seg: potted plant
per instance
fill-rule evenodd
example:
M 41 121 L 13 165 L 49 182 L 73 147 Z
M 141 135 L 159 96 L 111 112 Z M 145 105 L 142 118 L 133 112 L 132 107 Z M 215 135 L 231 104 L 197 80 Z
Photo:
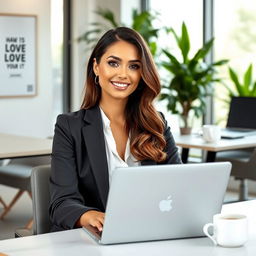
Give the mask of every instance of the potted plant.
M 179 115 L 182 122 L 180 123 L 181 134 L 189 134 L 191 131 L 191 125 L 189 125 L 189 120 L 190 116 L 201 117 L 206 109 L 206 102 L 205 104 L 206 97 L 212 95 L 213 91 L 213 83 L 220 82 L 220 78 L 216 78 L 216 67 L 225 64 L 228 60 L 222 60 L 208 64 L 203 60 L 213 45 L 213 38 L 204 44 L 191 59 L 189 56 L 190 50 L 190 40 L 186 25 L 183 21 L 181 36 L 178 36 L 176 32 L 172 29 L 169 29 L 168 32 L 171 32 L 174 36 L 176 43 L 181 54 L 181 58 L 179 59 L 166 50 L 162 50 L 168 61 L 162 62 L 163 68 L 170 72 L 172 76 L 171 80 L 167 83 L 163 85 L 160 100 L 164 100 L 167 101 L 167 109 L 173 113 Z
M 157 52 L 157 42 L 158 34 L 161 28 L 155 28 L 152 24 L 157 17 L 159 17 L 157 13 L 153 14 L 152 12 L 146 11 L 138 12 L 135 8 L 132 12 L 132 23 L 130 27 L 139 32 L 148 44 L 152 54 L 155 56 Z M 98 15 L 105 21 L 104 23 L 98 22 L 91 23 L 92 29 L 87 31 L 78 38 L 78 42 L 85 42 L 87 46 L 92 47 L 98 40 L 101 34 L 112 28 L 123 26 L 128 26 L 120 23 L 116 20 L 114 13 L 108 9 L 99 8 L 94 12 Z
M 250 64 L 244 74 L 242 82 L 239 79 L 239 77 L 235 70 L 230 67 L 229 68 L 229 74 L 230 78 L 233 83 L 233 88 L 230 88 L 228 85 L 224 84 L 224 85 L 228 92 L 230 100 L 233 97 L 239 96 L 244 97 L 256 97 L 256 81 L 253 81 L 252 72 L 253 72 L 253 68 L 252 64 Z
M 219 123 L 223 122 L 223 123 L 227 122 L 226 117 L 227 119 L 227 114 L 230 107 L 231 99 L 234 97 L 256 97 L 256 80 L 253 80 L 253 65 L 249 64 L 248 68 L 245 70 L 244 74 L 240 74 L 232 68 L 228 66 L 229 81 L 232 82 L 228 84 L 223 82 L 222 84 L 226 90 L 224 93 L 219 93 L 217 97 L 219 101 L 225 103 L 221 106 L 224 111 L 222 111 L 220 115 L 219 113 L 218 120 Z

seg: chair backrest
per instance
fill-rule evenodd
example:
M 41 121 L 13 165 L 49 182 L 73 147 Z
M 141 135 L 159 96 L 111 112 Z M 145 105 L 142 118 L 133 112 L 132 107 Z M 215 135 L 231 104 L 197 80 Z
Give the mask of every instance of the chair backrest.
M 38 166 L 32 169 L 31 178 L 32 206 L 33 204 L 33 220 L 34 218 L 33 227 L 33 233 L 36 234 L 48 233 L 50 230 L 50 221 L 48 208 L 49 208 L 50 197 L 49 184 L 50 172 L 51 168 L 50 165 L 41 165 L 43 166 Z

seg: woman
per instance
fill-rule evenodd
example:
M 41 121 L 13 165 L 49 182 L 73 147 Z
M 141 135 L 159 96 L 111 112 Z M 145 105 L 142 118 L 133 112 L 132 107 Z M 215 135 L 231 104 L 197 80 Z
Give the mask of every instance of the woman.
M 181 163 L 172 135 L 163 116 L 156 111 L 153 105 L 153 101 L 160 92 L 160 83 L 156 68 L 149 50 L 141 36 L 136 32 L 128 28 L 122 27 L 106 32 L 98 42 L 89 59 L 87 70 L 87 78 L 83 102 L 80 110 L 73 113 L 58 116 L 55 131 L 52 156 L 52 172 L 50 182 L 51 201 L 50 206 L 50 216 L 52 224 L 52 231 L 62 230 L 91 225 L 101 231 L 104 223 L 104 213 L 113 170 L 118 167 L 152 164 L 174 164 Z

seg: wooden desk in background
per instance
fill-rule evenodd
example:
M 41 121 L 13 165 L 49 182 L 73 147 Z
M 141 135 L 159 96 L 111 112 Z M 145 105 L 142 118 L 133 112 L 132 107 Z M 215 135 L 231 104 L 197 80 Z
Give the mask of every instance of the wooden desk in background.
M 182 162 L 187 163 L 188 156 L 190 147 L 191 148 L 195 148 L 207 151 L 206 162 L 212 162 L 215 160 L 216 154 L 217 152 L 229 150 L 241 149 L 245 148 L 256 147 L 256 136 L 248 136 L 243 138 L 237 139 L 222 139 L 219 141 L 215 143 L 208 143 L 203 140 L 202 136 L 194 134 L 188 135 L 182 135 L 174 133 L 173 135 L 177 146 L 182 147 Z
M 41 156 L 50 155 L 52 151 L 52 140 L 50 139 L 44 139 L 40 138 L 28 137 L 16 135 L 6 134 L 0 133 L 0 159 L 5 159 L 18 158 L 36 156 Z
M 47 156 L 51 154 L 52 150 L 52 139 L 46 139 L 30 137 L 0 133 L 0 159 L 8 159 L 19 158 L 32 157 Z M 5 216 L 3 214 L 6 214 L 19 197 L 24 191 L 20 191 L 17 195 L 8 206 L 7 206 L 0 196 L 0 199 L 5 209 L 4 212 L 1 216 Z M 31 225 L 31 222 L 28 223 L 27 226 Z

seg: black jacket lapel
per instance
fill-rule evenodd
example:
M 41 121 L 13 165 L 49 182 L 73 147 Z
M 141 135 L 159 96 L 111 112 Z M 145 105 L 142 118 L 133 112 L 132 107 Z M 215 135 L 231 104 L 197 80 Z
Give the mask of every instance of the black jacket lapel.
M 105 209 L 106 205 L 109 189 L 109 180 L 108 167 L 106 153 L 104 136 L 102 120 L 100 111 L 99 107 L 95 107 L 87 110 L 86 111 L 84 119 L 87 123 L 82 130 L 91 166 L 101 198 L 104 207 Z
M 107 160 L 103 128 L 102 120 L 100 111 L 99 107 L 95 107 L 86 110 L 84 118 L 87 124 L 82 129 L 84 139 L 88 153 L 89 161 L 90 159 L 91 166 L 101 198 L 104 208 L 106 208 L 107 199 L 109 190 L 109 177 Z M 156 162 L 152 160 L 145 160 L 141 162 L 141 165 L 156 165 Z

